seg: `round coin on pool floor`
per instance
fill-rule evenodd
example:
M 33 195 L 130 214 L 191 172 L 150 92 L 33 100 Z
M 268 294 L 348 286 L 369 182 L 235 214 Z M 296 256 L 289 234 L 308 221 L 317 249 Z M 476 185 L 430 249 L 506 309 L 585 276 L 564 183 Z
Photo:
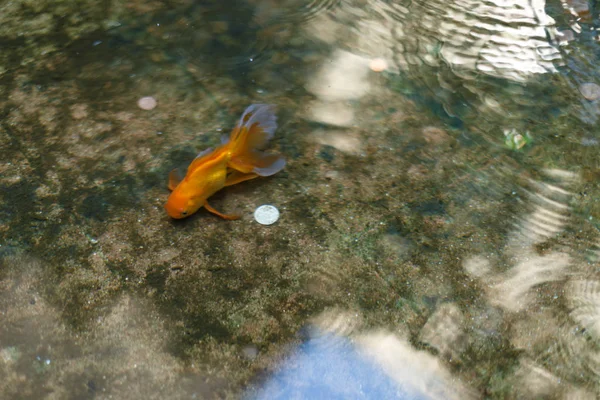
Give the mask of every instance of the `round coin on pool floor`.
M 254 215 L 255 220 L 259 223 L 263 225 L 270 225 L 276 222 L 279 218 L 279 212 L 277 208 L 271 205 L 262 205 L 255 210 Z

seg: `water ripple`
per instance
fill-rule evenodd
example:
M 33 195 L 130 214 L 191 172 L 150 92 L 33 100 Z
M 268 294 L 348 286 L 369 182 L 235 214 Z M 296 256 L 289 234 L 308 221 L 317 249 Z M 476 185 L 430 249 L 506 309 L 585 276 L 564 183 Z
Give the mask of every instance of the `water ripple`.
M 561 63 L 561 55 L 556 46 L 548 41 L 548 35 L 555 36 L 554 20 L 544 12 L 543 2 L 538 1 L 532 2 L 517 0 L 509 2 L 482 2 L 471 0 L 459 0 L 449 3 L 440 0 L 430 1 L 414 1 L 408 6 L 373 0 L 370 4 L 376 17 L 366 18 L 360 12 L 355 26 L 357 49 L 373 56 L 386 56 L 395 69 L 406 70 L 412 65 L 438 65 L 442 62 L 450 66 L 456 73 L 473 78 L 476 73 L 516 81 L 524 81 L 533 75 L 557 71 L 556 65 Z
M 312 19 L 328 11 L 333 10 L 340 6 L 342 0 L 293 0 L 287 5 L 286 10 L 282 15 L 278 16 L 278 21 L 283 22 L 304 22 Z
M 563 231 L 571 219 L 571 209 L 569 203 L 574 194 L 567 189 L 579 181 L 579 175 L 568 171 L 547 169 L 543 171 L 546 176 L 545 181 L 537 181 L 530 178 L 527 182 L 527 186 L 522 188 L 528 202 L 531 212 L 519 218 L 516 224 L 518 231 L 514 242 L 516 247 L 521 248 L 525 244 L 534 245 L 545 241 Z
M 600 281 L 580 279 L 576 280 L 570 282 L 566 289 L 568 302 L 571 309 L 571 316 L 581 327 L 585 329 L 587 333 L 597 341 L 600 340 Z

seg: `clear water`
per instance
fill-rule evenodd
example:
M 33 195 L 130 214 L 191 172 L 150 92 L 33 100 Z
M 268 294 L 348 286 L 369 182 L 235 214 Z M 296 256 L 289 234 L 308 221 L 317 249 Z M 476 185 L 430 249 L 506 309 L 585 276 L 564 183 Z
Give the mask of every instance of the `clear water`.
M 597 5 L 595 1 L 351 0 L 108 2 L 0 2 L 0 397 L 77 399 L 258 398 L 544 398 L 595 399 L 600 394 L 600 244 L 598 207 L 600 84 Z M 203 210 L 182 221 L 171 220 L 164 211 L 169 170 L 188 165 L 198 152 L 216 144 L 251 103 L 276 104 L 279 125 L 271 150 L 285 154 L 289 165 L 278 174 L 228 187 L 210 199 L 217 210 L 242 214 L 240 221 L 225 221 Z M 262 204 L 273 204 L 281 213 L 275 225 L 256 224 L 253 211 Z M 144 95 L 156 98 L 157 107 L 143 111 L 137 103 Z

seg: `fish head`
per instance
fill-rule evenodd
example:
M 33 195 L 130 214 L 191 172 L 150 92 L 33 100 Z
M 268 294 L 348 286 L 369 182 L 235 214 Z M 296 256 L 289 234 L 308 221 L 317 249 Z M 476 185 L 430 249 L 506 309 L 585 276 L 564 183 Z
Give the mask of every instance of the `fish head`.
M 175 219 L 180 219 L 185 218 L 194 213 L 199 207 L 194 204 L 193 200 L 188 197 L 183 195 L 177 190 L 172 192 L 167 201 L 164 207 L 167 212 L 169 216 Z

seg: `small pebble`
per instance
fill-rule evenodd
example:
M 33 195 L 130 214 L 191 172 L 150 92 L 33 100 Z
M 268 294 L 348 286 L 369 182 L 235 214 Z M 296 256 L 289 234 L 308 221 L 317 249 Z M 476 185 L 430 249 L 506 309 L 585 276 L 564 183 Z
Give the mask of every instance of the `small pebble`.
M 72 106 L 71 107 L 71 114 L 72 118 L 77 120 L 86 118 L 88 116 L 87 105 L 83 104 L 76 104 Z
M 157 105 L 157 102 L 155 98 L 150 96 L 146 96 L 139 99 L 137 104 L 141 109 L 146 110 L 150 110 L 154 109 Z
M 442 129 L 432 126 L 428 126 L 423 129 L 422 132 L 424 138 L 427 143 L 438 146 L 440 145 L 449 143 L 451 141 L 451 137 Z
M 387 63 L 384 59 L 380 58 L 375 58 L 370 61 L 369 66 L 372 71 L 377 72 L 381 72 L 387 69 L 388 67 Z
M 255 220 L 259 223 L 263 225 L 270 225 L 276 222 L 279 218 L 279 212 L 277 208 L 271 205 L 262 205 L 255 210 L 254 215 Z
M 597 100 L 600 96 L 600 87 L 598 84 L 592 83 L 583 83 L 579 88 L 580 91 L 583 97 L 590 101 L 592 101 Z
M 325 178 L 329 180 L 334 180 L 339 178 L 340 174 L 338 171 L 332 170 L 330 170 L 325 173 Z

